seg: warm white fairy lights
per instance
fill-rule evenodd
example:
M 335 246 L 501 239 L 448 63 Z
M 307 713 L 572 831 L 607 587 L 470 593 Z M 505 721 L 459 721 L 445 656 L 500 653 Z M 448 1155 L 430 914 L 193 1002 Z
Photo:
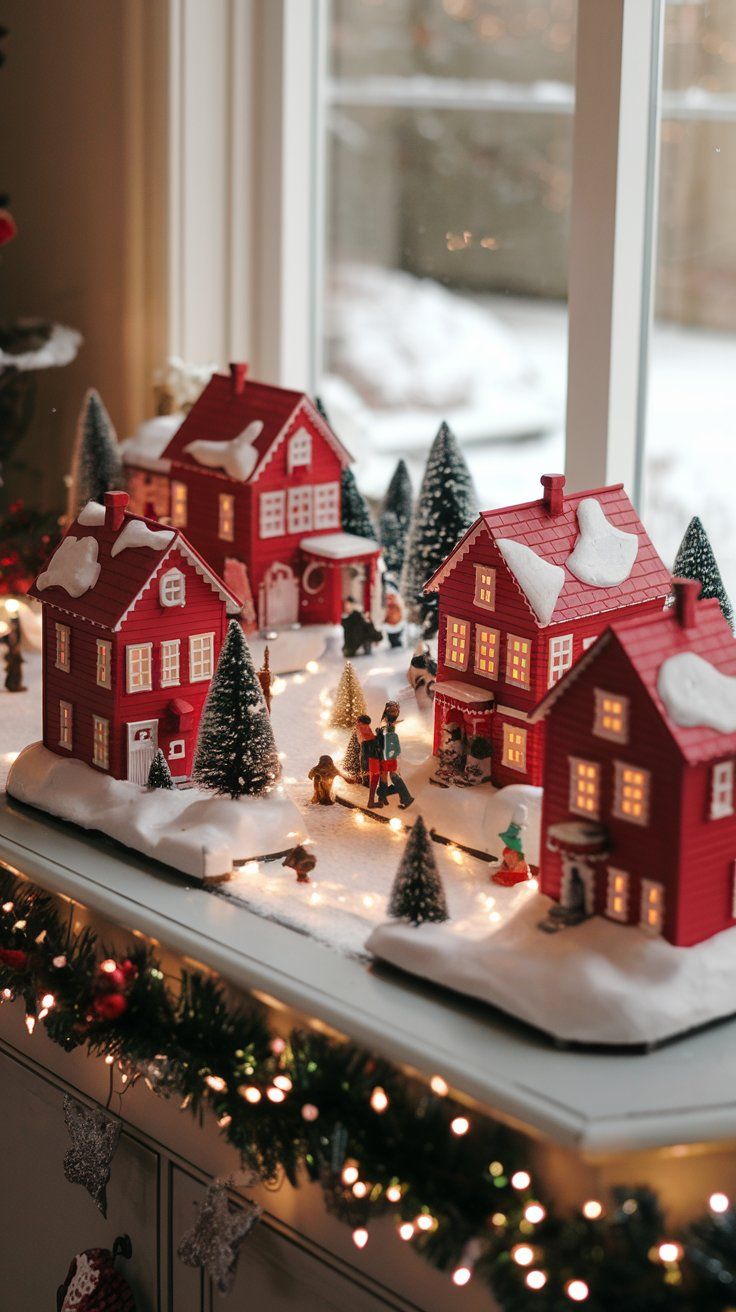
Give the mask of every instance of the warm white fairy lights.
M 403 1222 L 398 1228 L 398 1233 L 403 1242 L 407 1242 L 411 1240 L 415 1233 L 414 1225 L 410 1222 Z
M 359 1170 L 357 1164 L 353 1162 L 347 1162 L 343 1168 L 341 1177 L 344 1184 L 351 1188 L 359 1178 Z
M 26 1015 L 25 1019 L 25 1023 L 27 1031 L 29 1036 L 33 1034 L 35 1027 L 36 1022 L 36 1018 L 32 1015 Z
M 54 1007 L 56 999 L 53 993 L 45 993 L 41 1000 L 41 1007 L 47 1011 Z
M 581 1302 L 586 1301 L 589 1296 L 589 1288 L 585 1281 L 578 1279 L 574 1279 L 565 1284 L 565 1294 L 572 1302 Z
M 423 1212 L 418 1216 L 416 1218 L 414 1224 L 417 1229 L 427 1232 L 435 1228 L 436 1224 L 435 1218 L 427 1212 Z
M 103 960 L 100 964 L 100 970 L 105 973 L 113 973 L 117 968 L 117 963 L 112 958 Z
M 307 671 L 311 674 L 316 674 L 320 671 L 320 667 L 317 661 L 312 659 L 307 662 L 305 667 Z
M 262 1097 L 261 1091 L 256 1087 L 252 1085 L 242 1085 L 238 1087 L 238 1092 L 241 1097 L 250 1104 L 254 1105 L 260 1102 Z
M 534 1260 L 535 1254 L 532 1247 L 526 1244 L 517 1244 L 511 1250 L 511 1254 L 512 1258 L 516 1264 L 522 1267 L 530 1266 Z
M 583 1204 L 582 1211 L 583 1216 L 589 1220 L 598 1220 L 603 1214 L 603 1206 L 600 1201 L 594 1199 L 590 1199 Z
M 366 1197 L 369 1191 L 368 1186 L 365 1181 L 359 1179 L 352 1185 L 352 1192 L 355 1197 L 359 1199 L 362 1199 Z
M 660 1243 L 657 1250 L 659 1258 L 664 1264 L 670 1264 L 678 1262 L 683 1255 L 683 1250 L 681 1245 L 674 1241 L 665 1241 Z
M 317 1120 L 320 1112 L 314 1104 L 306 1103 L 301 1109 L 301 1116 L 306 1122 L 311 1123 Z
M 446 1097 L 449 1092 L 449 1086 L 445 1080 L 439 1075 L 433 1075 L 430 1081 L 430 1087 L 433 1093 L 439 1097 Z
M 212 1074 L 205 1075 L 205 1082 L 209 1089 L 217 1093 L 224 1092 L 227 1088 L 226 1081 L 220 1076 Z
M 708 1202 L 710 1210 L 716 1214 L 722 1214 L 728 1211 L 730 1207 L 730 1200 L 727 1195 L 721 1192 L 716 1192 L 710 1195 Z
M 525 1219 L 533 1225 L 541 1223 L 546 1218 L 546 1210 L 539 1202 L 532 1202 L 526 1206 L 524 1213 Z
M 390 1184 L 386 1190 L 386 1197 L 388 1202 L 392 1203 L 396 1203 L 401 1200 L 402 1192 L 400 1185 L 396 1184 Z
M 355 1245 L 358 1249 L 363 1249 L 368 1242 L 369 1236 L 367 1229 L 364 1227 L 357 1227 L 352 1234 L 352 1238 Z
M 290 1092 L 293 1086 L 290 1077 L 285 1074 L 277 1074 L 273 1080 L 273 1085 L 279 1089 L 286 1093 Z
M 266 1096 L 272 1103 L 279 1104 L 285 1100 L 286 1094 L 282 1089 L 271 1085 L 266 1091 Z
M 401 832 L 404 827 L 402 821 L 397 817 L 393 817 L 389 820 L 388 825 L 391 830 L 395 832 Z
M 527 1190 L 531 1184 L 531 1178 L 528 1172 L 523 1170 L 518 1170 L 511 1175 L 510 1182 L 512 1187 L 519 1191 Z
M 525 1278 L 525 1283 L 529 1289 L 535 1292 L 541 1291 L 545 1287 L 548 1278 L 546 1273 L 543 1270 L 535 1268 L 527 1272 Z
M 466 1266 L 459 1266 L 453 1271 L 452 1280 L 455 1285 L 461 1287 L 465 1286 L 470 1281 L 472 1273 L 470 1268 Z
M 470 1122 L 467 1117 L 459 1116 L 453 1119 L 450 1123 L 450 1127 L 451 1131 L 455 1136 L 460 1137 L 464 1136 L 470 1129 Z
M 372 1091 L 370 1097 L 370 1105 L 374 1112 L 381 1114 L 386 1111 L 389 1106 L 389 1098 L 384 1089 L 380 1086 L 376 1086 Z

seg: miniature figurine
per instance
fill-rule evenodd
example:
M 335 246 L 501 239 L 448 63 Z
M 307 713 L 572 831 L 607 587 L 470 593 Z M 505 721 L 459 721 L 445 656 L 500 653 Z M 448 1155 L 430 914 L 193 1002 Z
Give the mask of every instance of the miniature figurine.
M 5 689 L 9 692 L 14 693 L 28 690 L 23 682 L 22 666 L 24 662 L 22 653 L 20 620 L 14 615 L 9 621 L 9 631 L 2 640 L 6 647 L 4 660 L 6 673 L 5 678 Z
M 530 874 L 530 870 L 524 855 L 521 837 L 527 813 L 526 807 L 520 805 L 515 813 L 515 817 L 504 831 L 499 832 L 499 836 L 504 843 L 501 862 L 496 871 L 491 874 L 490 879 L 501 886 L 511 887 L 527 880 Z
M 267 709 L 270 715 L 272 704 L 272 675 L 270 669 L 270 654 L 268 645 L 266 645 L 264 651 L 262 668 L 258 670 L 257 675 L 263 694 Z
M 382 634 L 375 626 L 372 621 L 364 612 L 354 597 L 349 596 L 346 601 L 346 611 L 341 620 L 344 634 L 343 654 L 347 658 L 353 658 L 360 654 L 370 655 L 372 646 L 381 641 Z
M 299 844 L 289 851 L 284 858 L 282 866 L 294 869 L 296 873 L 296 883 L 311 883 L 310 872 L 316 867 L 316 857 L 307 851 L 303 845 Z
M 398 648 L 402 646 L 404 627 L 404 618 L 403 605 L 399 594 L 395 587 L 390 586 L 386 588 L 384 619 L 384 630 L 388 636 L 389 644 L 392 648 Z
M 396 730 L 400 709 L 398 702 L 388 701 L 385 706 L 379 731 L 377 735 L 381 749 L 381 779 L 384 784 L 384 799 L 395 793 L 400 797 L 399 810 L 409 809 L 414 800 L 398 769 L 398 759 L 401 753 L 400 739 Z
M 329 805 L 334 805 L 336 800 L 334 793 L 334 781 L 338 777 L 349 783 L 349 780 L 335 764 L 333 758 L 327 754 L 322 754 L 315 766 L 309 771 L 308 778 L 314 782 L 313 795 L 311 799 L 312 804 Z
M 356 731 L 361 744 L 361 762 L 364 774 L 367 774 L 369 783 L 369 794 L 368 807 L 373 810 L 382 807 L 386 804 L 385 787 L 381 772 L 381 743 L 371 725 L 371 718 L 366 714 L 358 717 L 356 721 Z
M 428 702 L 433 701 L 435 693 L 435 686 L 437 670 L 437 663 L 431 655 L 429 644 L 420 639 L 410 663 L 407 677 L 410 685 L 419 699 L 420 695 Z

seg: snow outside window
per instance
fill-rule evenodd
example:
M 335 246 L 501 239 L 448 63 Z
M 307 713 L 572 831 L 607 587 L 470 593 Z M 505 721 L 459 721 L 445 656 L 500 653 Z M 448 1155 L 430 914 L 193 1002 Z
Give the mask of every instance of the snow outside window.
M 302 428 L 290 439 L 289 446 L 288 468 L 290 472 L 299 467 L 307 467 L 311 464 L 312 442 L 311 434 L 307 430 Z
M 220 539 L 228 541 L 234 540 L 234 518 L 235 500 L 233 494 L 219 494 L 219 535 Z
M 64 672 L 70 672 L 70 630 L 68 626 L 57 623 L 55 631 L 56 647 L 56 655 L 55 660 L 56 668 Z
M 599 816 L 600 790 L 600 766 L 596 763 L 574 757 L 570 759 L 570 791 L 569 802 L 570 808 L 574 813 L 594 819 Z
M 108 769 L 109 765 L 109 720 L 93 714 L 93 764 L 103 769 Z
M 96 663 L 96 679 L 97 685 L 107 689 L 111 689 L 111 665 L 112 643 L 107 640 L 102 640 L 98 639 L 96 643 L 97 656 Z
M 311 531 L 312 527 L 312 489 L 309 485 L 288 489 L 288 533 L 295 533 Z
M 530 641 L 509 633 L 507 640 L 506 678 L 508 682 L 524 688 L 530 688 Z
M 214 650 L 214 633 L 208 633 L 199 635 L 192 635 L 189 640 L 189 672 L 190 682 L 203 681 L 212 677 L 214 668 L 213 654 Z
M 664 905 L 664 890 L 662 884 L 648 879 L 642 879 L 641 884 L 640 926 L 652 934 L 661 934 L 663 925 Z
M 505 723 L 503 727 L 503 738 L 502 761 L 505 766 L 522 772 L 526 770 L 526 754 L 527 732 L 525 728 L 518 728 Z
M 180 684 L 180 639 L 162 641 L 161 648 L 161 674 L 160 681 L 162 687 L 175 686 Z
M 71 750 L 73 744 L 72 740 L 73 730 L 73 708 L 71 703 L 64 701 L 59 701 L 59 746 L 67 750 Z
M 282 536 L 285 532 L 285 507 L 286 495 L 284 491 L 261 493 L 259 503 L 259 512 L 260 534 L 261 539 Z
M 549 640 L 549 659 L 548 686 L 552 687 L 571 667 L 573 662 L 573 634 L 556 636 Z
M 340 527 L 340 487 L 339 483 L 317 484 L 314 489 L 314 530 L 321 530 Z
M 186 527 L 187 521 L 188 490 L 187 485 L 179 481 L 173 480 L 171 487 L 171 522 L 174 527 Z
M 447 622 L 445 660 L 446 665 L 462 671 L 466 670 L 468 662 L 469 630 L 470 626 L 468 622 L 449 616 Z
M 496 679 L 498 671 L 498 661 L 499 631 L 477 624 L 475 628 L 475 672 L 487 678 Z
M 185 742 L 182 738 L 178 740 L 172 740 L 170 743 L 168 753 L 168 758 L 171 760 L 179 759 L 184 757 L 186 753 L 185 746 Z
M 618 742 L 626 743 L 628 738 L 629 704 L 628 698 L 602 690 L 595 689 L 595 714 L 593 732 L 599 737 Z
M 628 917 L 629 877 L 628 873 L 609 867 L 608 875 L 606 913 L 612 919 L 625 922 Z
M 582 643 L 582 651 L 584 652 L 588 650 L 597 640 L 598 635 L 591 635 L 583 638 Z
M 166 607 L 183 606 L 185 602 L 185 577 L 178 569 L 172 569 L 162 576 L 160 584 L 160 600 L 162 605 Z
M 650 775 L 648 771 L 619 762 L 615 762 L 615 781 L 613 814 L 617 817 L 644 826 L 648 823 L 650 781 Z
M 475 605 L 491 610 L 495 609 L 496 572 L 494 568 L 483 565 L 475 565 Z
M 734 766 L 733 760 L 716 763 L 712 769 L 710 819 L 719 819 L 733 814 Z
M 126 649 L 127 673 L 127 693 L 151 690 L 152 686 L 152 643 L 129 645 Z

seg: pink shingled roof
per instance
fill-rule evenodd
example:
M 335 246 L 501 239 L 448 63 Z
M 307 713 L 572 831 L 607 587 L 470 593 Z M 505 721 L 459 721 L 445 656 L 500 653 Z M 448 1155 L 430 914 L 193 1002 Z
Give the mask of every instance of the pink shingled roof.
M 595 587 L 580 581 L 568 570 L 550 622 L 555 624 L 615 611 L 635 604 L 667 596 L 671 588 L 671 575 L 658 555 L 621 483 L 607 487 L 565 494 L 561 514 L 551 517 L 547 512 L 543 499 L 483 512 L 466 537 L 474 532 L 481 520 L 494 540 L 509 539 L 523 543 L 552 565 L 564 566 L 579 536 L 577 509 L 580 502 L 588 497 L 596 499 L 610 522 L 620 530 L 637 534 L 639 541 L 637 557 L 628 579 L 619 585 L 608 587 Z M 461 539 L 451 555 L 426 586 L 436 585 L 452 566 L 453 558 L 461 554 L 465 538 Z
M 56 584 L 38 590 L 35 580 L 28 593 L 43 603 L 49 603 L 72 615 L 98 624 L 108 629 L 114 629 L 173 548 L 179 547 L 200 572 L 227 601 L 228 611 L 235 613 L 241 609 L 241 604 L 183 536 L 180 532 L 156 521 L 126 512 L 121 527 L 117 533 L 103 525 L 84 525 L 75 520 L 63 535 L 77 538 L 94 537 L 98 543 L 98 558 L 101 568 L 97 583 L 77 598 L 73 597 L 62 587 Z M 149 547 L 125 548 L 115 556 L 111 555 L 112 546 L 127 524 L 139 519 L 155 531 L 168 531 L 174 535 L 169 545 L 160 550 Z
M 229 375 L 214 374 L 164 451 L 163 457 L 203 470 L 202 466 L 184 450 L 193 441 L 228 441 L 238 436 L 252 422 L 258 420 L 263 423 L 263 430 L 253 444 L 258 460 L 252 477 L 256 475 L 273 443 L 300 407 L 306 407 L 310 417 L 331 444 L 344 464 L 350 463 L 351 457 L 304 393 L 245 379 L 242 391 L 237 393 Z

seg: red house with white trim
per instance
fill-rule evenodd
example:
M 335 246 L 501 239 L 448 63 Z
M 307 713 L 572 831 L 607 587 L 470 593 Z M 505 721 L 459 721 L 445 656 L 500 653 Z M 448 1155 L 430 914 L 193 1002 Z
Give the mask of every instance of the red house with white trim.
M 491 777 L 493 784 L 542 783 L 544 724 L 529 718 L 546 690 L 560 679 L 612 619 L 661 610 L 672 585 L 668 574 L 621 484 L 567 495 L 563 475 L 544 475 L 542 499 L 482 513 L 424 588 L 439 593 L 439 639 L 435 710 L 434 752 L 441 752 L 450 727 L 470 742 L 475 736 L 491 741 Z
M 592 914 L 644 928 L 678 946 L 692 945 L 736 924 L 736 813 L 734 791 L 736 759 L 736 643 L 716 600 L 695 601 L 701 585 L 689 579 L 675 582 L 675 607 L 611 626 L 537 708 L 534 719 L 548 721 L 541 842 L 541 890 L 560 904 L 559 918 L 550 917 L 552 927 Z
M 236 615 L 241 605 L 178 530 L 128 513 L 126 492 L 109 492 L 103 506 L 90 501 L 69 528 L 29 592 L 43 604 L 43 739 L 45 747 L 61 756 L 72 756 L 117 778 L 145 784 L 156 747 L 162 748 L 175 781 L 190 777 L 200 717 L 228 623 L 228 613 Z
M 189 540 L 243 601 L 253 598 L 259 627 L 312 623 L 338 623 L 350 595 L 370 614 L 380 603 L 379 548 L 376 542 L 344 533 L 341 527 L 341 474 L 352 458 L 306 394 L 249 380 L 245 364 L 231 364 L 229 375 L 215 374 L 163 451 L 142 457 L 138 444 L 126 458 L 133 508 L 186 530 Z

